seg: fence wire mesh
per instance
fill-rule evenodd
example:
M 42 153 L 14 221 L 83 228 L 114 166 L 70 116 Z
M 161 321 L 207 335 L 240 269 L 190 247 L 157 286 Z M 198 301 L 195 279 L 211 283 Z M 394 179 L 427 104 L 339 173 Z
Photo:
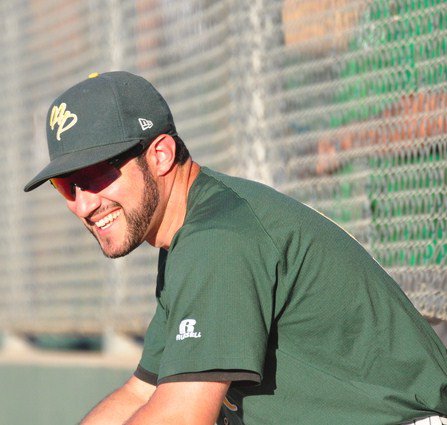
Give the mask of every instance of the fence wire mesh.
M 0 249 L 1 329 L 11 332 L 100 334 L 106 330 L 142 334 L 153 312 L 156 251 L 142 246 L 125 259 L 104 260 L 97 246 L 48 185 L 25 195 L 21 187 L 47 162 L 44 122 L 47 108 L 54 97 L 92 72 L 125 69 L 147 77 L 163 93 L 172 108 L 179 132 L 199 163 L 227 172 L 263 181 L 316 208 L 348 230 L 393 275 L 421 312 L 431 318 L 447 319 L 447 196 L 446 192 L 447 174 L 447 0 L 220 0 L 101 0 L 95 1 L 15 0 L 0 3 L 1 110 L 0 192 L 2 237 Z

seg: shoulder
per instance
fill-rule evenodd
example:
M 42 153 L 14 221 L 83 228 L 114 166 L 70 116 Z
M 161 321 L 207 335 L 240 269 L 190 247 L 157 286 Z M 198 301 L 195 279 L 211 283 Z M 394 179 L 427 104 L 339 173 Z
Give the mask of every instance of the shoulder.
M 236 183 L 251 186 L 251 191 L 255 190 L 256 183 L 227 176 L 205 169 L 200 175 L 188 199 L 188 209 L 184 223 L 175 236 L 171 248 L 176 248 L 179 244 L 190 243 L 212 243 L 219 240 L 223 243 L 240 243 L 247 239 L 252 243 L 268 243 L 268 235 L 258 215 L 259 211 L 238 187 Z
M 182 280 L 185 274 L 194 275 L 196 280 L 201 279 L 207 274 L 216 279 L 217 274 L 226 275 L 231 271 L 234 277 L 259 276 L 261 270 L 266 274 L 273 276 L 277 263 L 281 261 L 279 251 L 254 210 L 248 201 L 235 190 L 221 181 L 205 175 L 194 190 L 185 221 L 174 237 L 170 246 L 166 266 L 166 273 L 168 280 Z

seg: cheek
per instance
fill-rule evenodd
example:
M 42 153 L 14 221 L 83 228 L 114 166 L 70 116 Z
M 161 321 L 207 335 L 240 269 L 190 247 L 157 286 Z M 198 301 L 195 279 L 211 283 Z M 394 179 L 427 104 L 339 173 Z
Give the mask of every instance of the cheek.
M 136 176 L 135 178 L 124 179 L 120 179 L 110 185 L 102 191 L 100 193 L 101 197 L 110 201 L 123 205 L 127 204 L 132 203 L 133 200 L 138 199 L 138 192 L 141 185 L 140 179 Z
M 138 166 L 131 161 L 122 167 L 121 168 L 121 176 L 105 188 L 99 193 L 102 198 L 121 205 L 130 205 L 139 201 L 144 190 L 144 177 Z

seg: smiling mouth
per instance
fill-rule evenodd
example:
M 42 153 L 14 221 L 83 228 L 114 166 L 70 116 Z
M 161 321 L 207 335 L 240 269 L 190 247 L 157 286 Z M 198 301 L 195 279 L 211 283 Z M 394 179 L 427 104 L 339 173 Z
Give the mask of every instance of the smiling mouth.
M 114 221 L 121 215 L 121 211 L 119 211 L 111 213 L 95 223 L 95 226 L 103 230 L 111 226 Z

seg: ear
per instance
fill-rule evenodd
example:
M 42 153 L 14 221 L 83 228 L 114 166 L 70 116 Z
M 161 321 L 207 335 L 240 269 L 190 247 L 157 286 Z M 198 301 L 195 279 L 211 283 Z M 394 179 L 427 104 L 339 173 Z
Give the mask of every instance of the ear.
M 160 176 L 164 176 L 171 170 L 175 160 L 176 148 L 175 140 L 169 135 L 164 134 L 157 137 L 151 144 L 148 150 L 149 160 L 154 169 L 155 175 Z

